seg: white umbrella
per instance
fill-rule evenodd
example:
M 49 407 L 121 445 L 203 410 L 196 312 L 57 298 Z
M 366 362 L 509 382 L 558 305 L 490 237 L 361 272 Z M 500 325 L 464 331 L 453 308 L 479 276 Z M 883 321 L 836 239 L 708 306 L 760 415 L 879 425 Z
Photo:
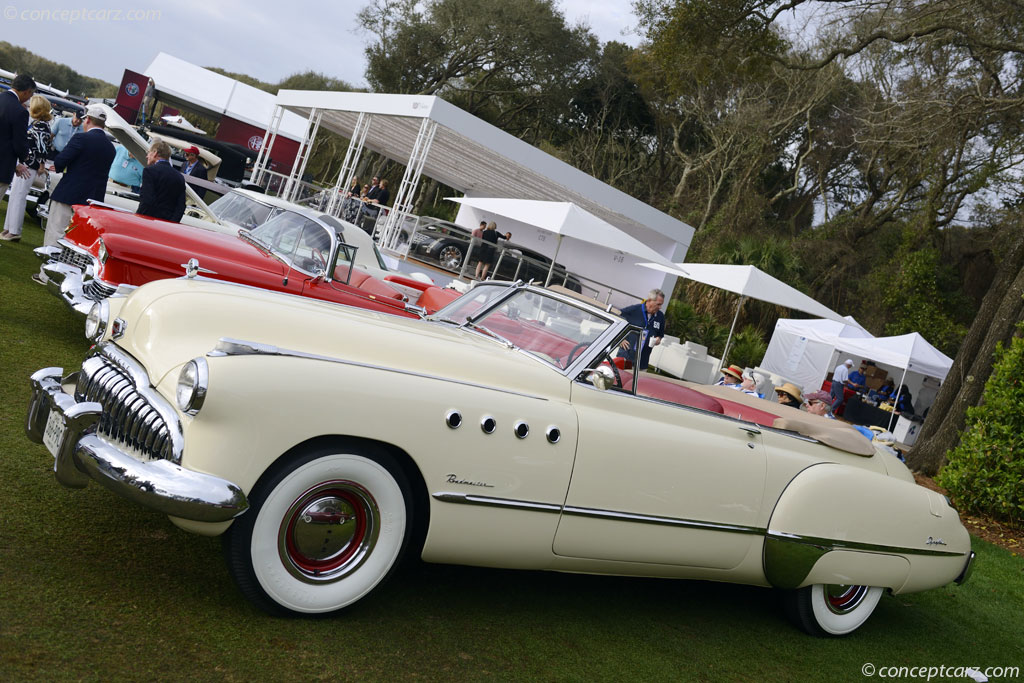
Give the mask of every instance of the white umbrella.
M 740 295 L 733 321 L 719 365 L 719 370 L 724 363 L 741 307 L 745 299 L 749 297 L 802 311 L 822 318 L 826 318 L 849 325 L 852 319 L 847 319 L 810 297 L 753 266 L 683 263 L 668 267 L 660 263 L 641 263 L 642 266 L 680 276 L 718 288 L 734 292 Z
M 640 258 L 649 259 L 662 266 L 668 272 L 674 272 L 678 269 L 676 265 L 653 249 L 611 224 L 570 202 L 562 202 L 501 198 L 449 197 L 448 199 L 492 214 L 501 216 L 557 234 L 558 240 L 549 270 L 545 286 L 550 282 L 563 237 L 570 237 L 611 249 L 628 253 Z
M 193 133 L 205 135 L 206 131 L 202 130 L 189 122 L 182 115 L 169 115 L 161 117 L 164 122 L 171 126 L 179 128 Z

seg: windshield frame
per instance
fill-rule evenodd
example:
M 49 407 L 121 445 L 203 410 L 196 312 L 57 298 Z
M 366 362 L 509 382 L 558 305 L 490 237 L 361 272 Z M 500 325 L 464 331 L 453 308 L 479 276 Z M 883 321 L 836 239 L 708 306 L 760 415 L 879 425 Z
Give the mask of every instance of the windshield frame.
M 424 318 L 425 321 L 441 324 L 456 325 L 463 330 L 509 347 L 534 359 L 568 377 L 574 378 L 585 368 L 595 361 L 606 349 L 608 344 L 630 326 L 623 318 L 572 297 L 520 281 L 514 283 L 489 281 L 474 287 L 462 297 L 455 300 L 433 314 Z M 487 317 L 522 292 L 529 292 L 575 308 L 590 316 L 606 321 L 608 325 L 565 369 L 544 356 L 522 347 L 490 330 L 486 332 L 474 328 L 487 327 Z M 497 290 L 494 296 L 486 301 L 475 311 L 469 315 L 452 317 L 444 312 L 457 307 L 464 298 L 483 288 L 493 288 Z

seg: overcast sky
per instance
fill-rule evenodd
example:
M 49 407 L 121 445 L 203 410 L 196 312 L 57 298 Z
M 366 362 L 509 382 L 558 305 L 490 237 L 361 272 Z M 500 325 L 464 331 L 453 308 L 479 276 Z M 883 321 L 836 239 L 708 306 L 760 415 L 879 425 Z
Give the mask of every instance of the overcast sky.
M 119 84 L 125 67 L 142 73 L 160 51 L 202 66 L 215 66 L 274 83 L 293 73 L 311 70 L 342 79 L 357 86 L 365 86 L 364 34 L 356 31 L 355 14 L 366 4 L 365 0 L 344 0 L 332 3 L 308 3 L 259 0 L 176 0 L 160 3 L 76 0 L 0 0 L 0 38 L 54 61 L 68 65 L 84 75 Z M 636 36 L 628 32 L 636 25 L 629 0 L 560 0 L 560 5 L 570 23 L 585 22 L 602 42 L 616 40 L 636 45 Z

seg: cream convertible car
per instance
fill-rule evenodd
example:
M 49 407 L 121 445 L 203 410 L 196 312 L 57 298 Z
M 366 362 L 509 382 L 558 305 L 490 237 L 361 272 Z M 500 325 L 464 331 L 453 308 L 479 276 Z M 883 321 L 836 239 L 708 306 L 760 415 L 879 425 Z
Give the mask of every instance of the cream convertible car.
M 67 487 L 83 487 L 92 479 L 120 495 L 169 515 L 175 524 L 194 533 L 224 536 L 229 569 L 245 597 L 272 613 L 323 613 L 339 610 L 371 594 L 407 551 L 435 563 L 725 581 L 785 589 L 797 622 L 812 633 L 843 635 L 862 625 L 887 587 L 896 593 L 919 591 L 965 580 L 973 558 L 968 535 L 947 499 L 915 484 L 905 466 L 847 427 L 722 388 L 698 387 L 620 368 L 609 356 L 633 329 L 620 319 L 567 296 L 521 284 L 481 284 L 431 317 L 408 319 L 199 278 L 158 281 L 94 305 L 86 327 L 96 345 L 79 371 L 45 368 L 34 374 L 26 431 L 54 455 L 56 478 Z

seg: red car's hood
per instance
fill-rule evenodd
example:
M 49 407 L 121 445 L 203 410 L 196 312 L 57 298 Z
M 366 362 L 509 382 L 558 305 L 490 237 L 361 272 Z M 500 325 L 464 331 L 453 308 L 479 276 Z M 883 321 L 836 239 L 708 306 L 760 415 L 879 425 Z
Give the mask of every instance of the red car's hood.
M 214 271 L 220 279 L 248 283 L 267 277 L 282 277 L 288 268 L 284 263 L 240 237 L 95 206 L 78 206 L 65 239 L 86 249 L 95 256 L 99 250 L 98 240 L 102 237 L 109 255 L 103 278 L 109 282 L 140 285 L 153 279 L 156 272 L 163 272 L 165 277 L 177 277 L 184 274 L 183 265 L 191 258 L 196 258 L 202 268 Z

